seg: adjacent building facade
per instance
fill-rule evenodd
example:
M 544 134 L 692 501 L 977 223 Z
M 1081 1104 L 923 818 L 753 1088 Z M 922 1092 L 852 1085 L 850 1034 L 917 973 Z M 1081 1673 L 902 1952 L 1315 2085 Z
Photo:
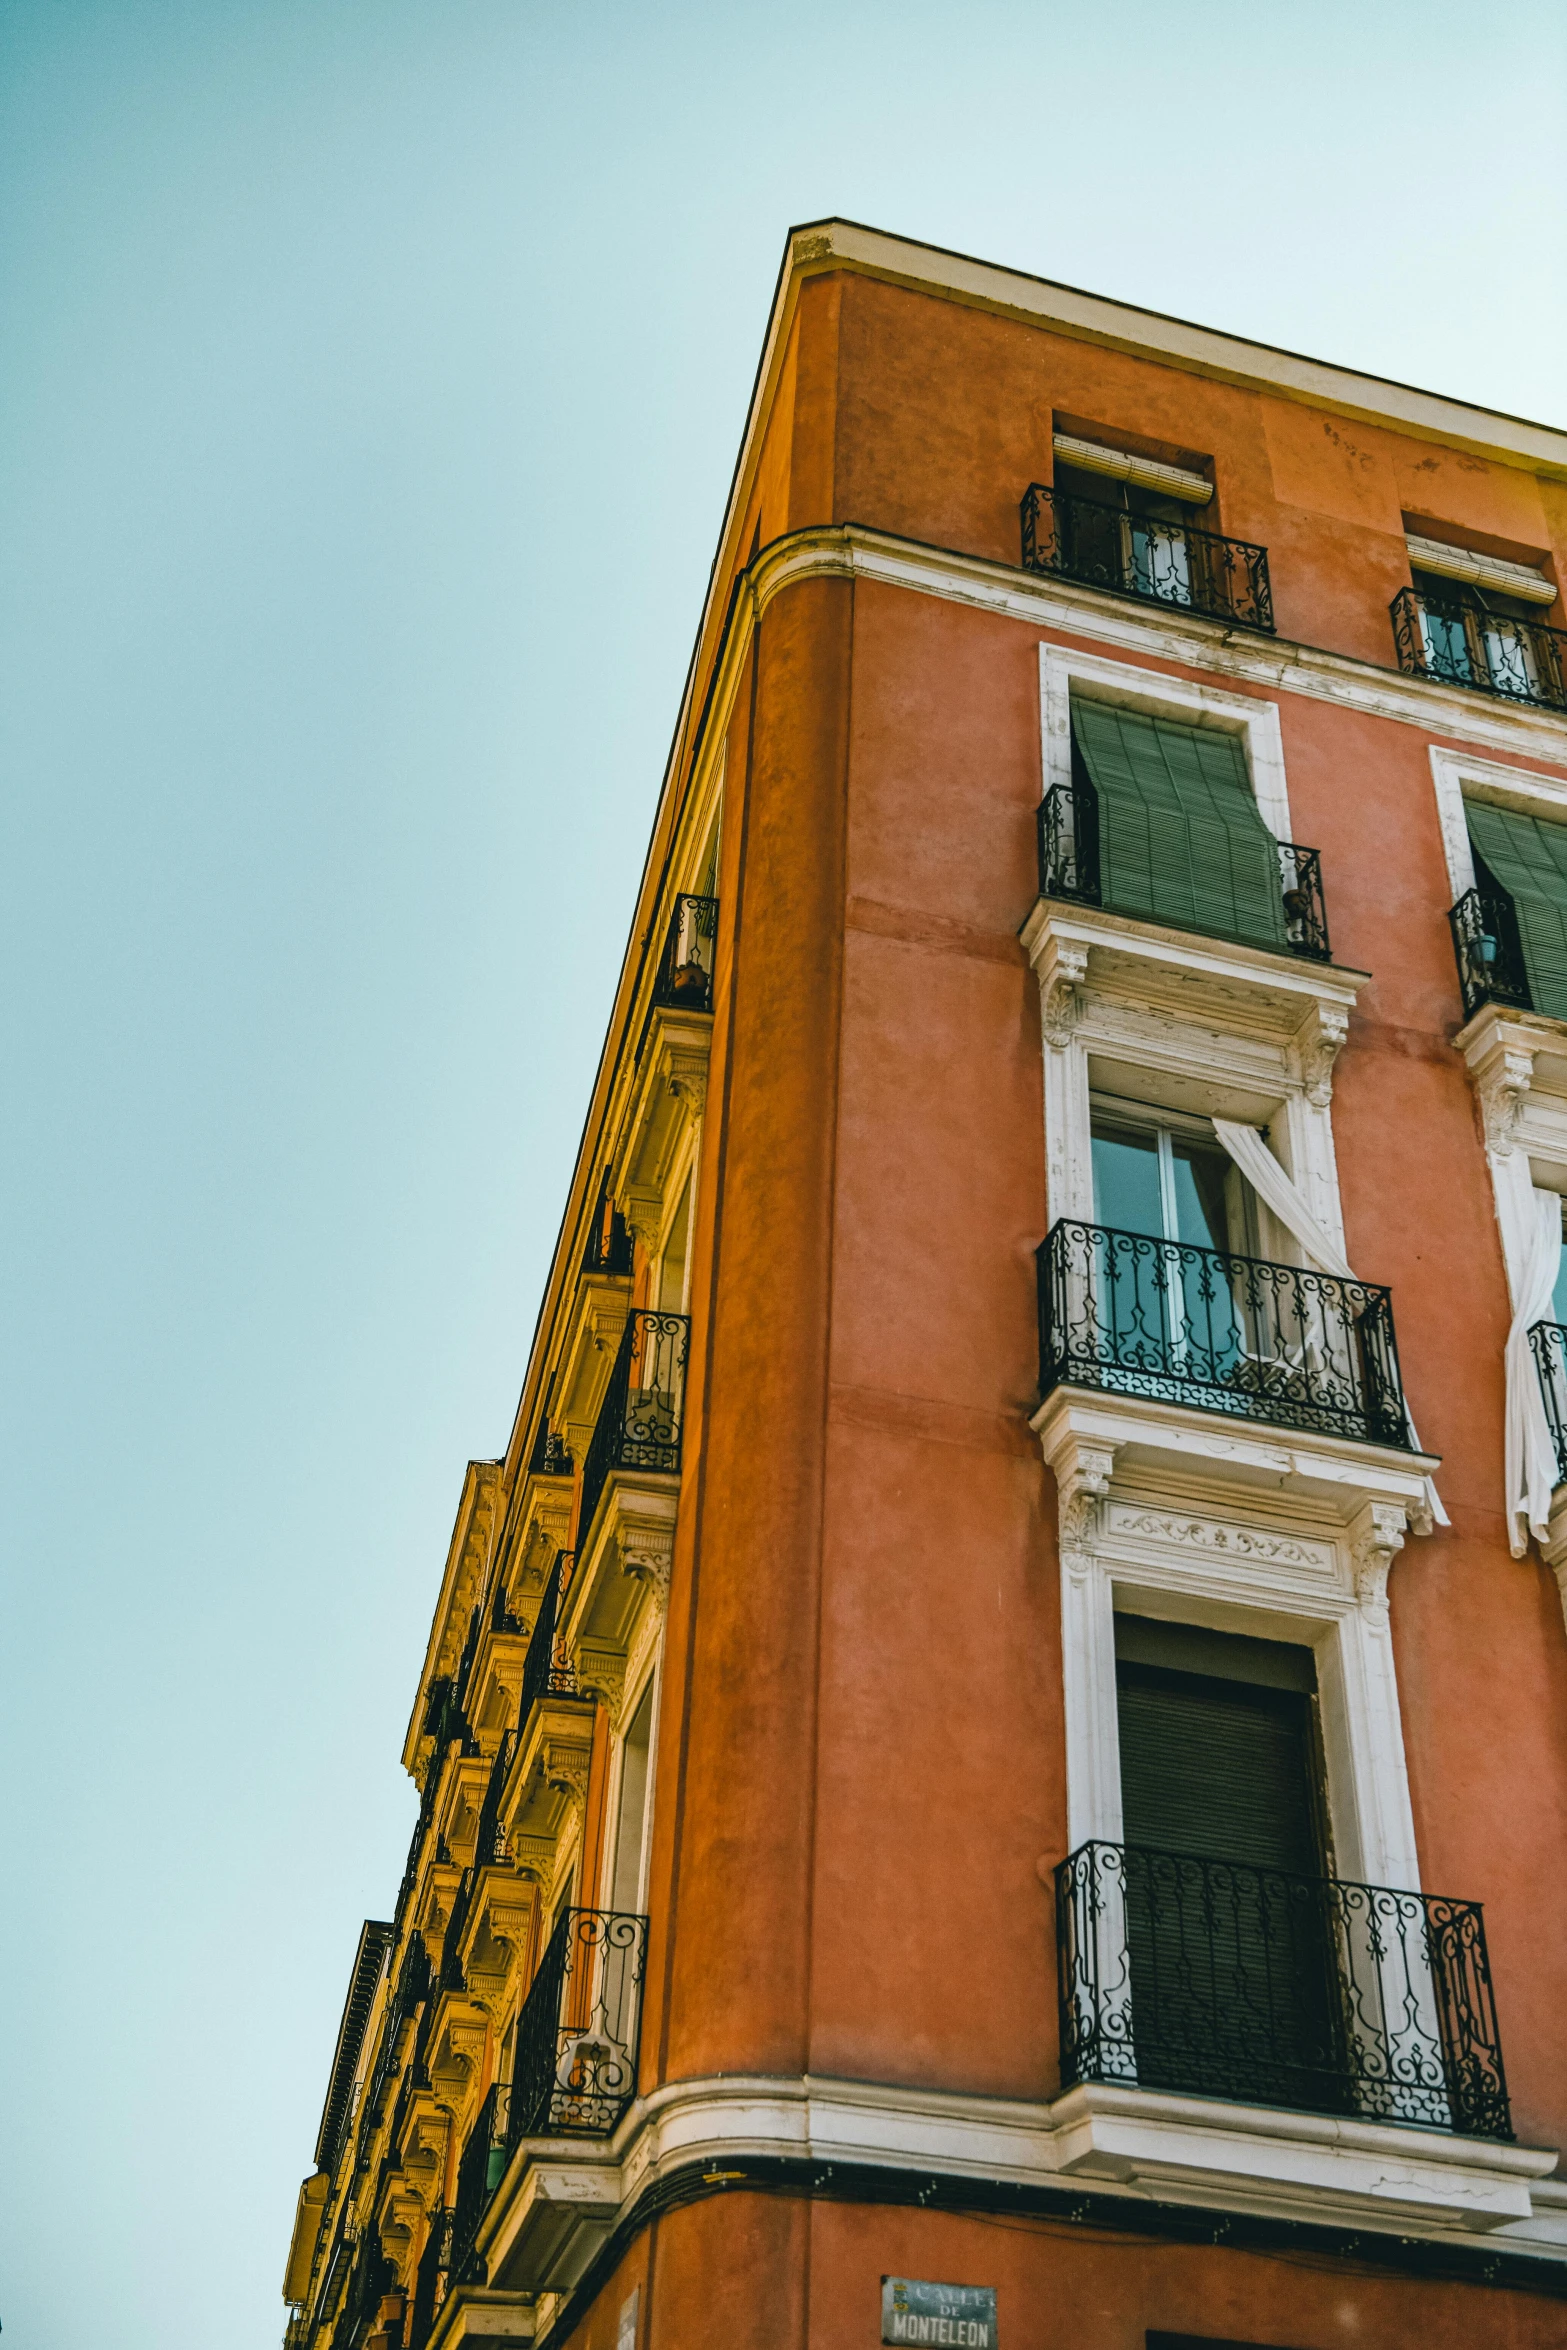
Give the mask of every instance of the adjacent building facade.
M 285 2276 L 293 2350 L 422 2350 L 531 2339 L 560 2350 L 840 2350 L 896 2339 L 1030 2350 L 1561 2343 L 1567 2322 L 1567 1684 L 1567 1289 L 1560 1280 L 1567 1169 L 1567 436 L 834 221 L 790 238 L 575 1178 L 506 1457 L 468 1466 L 402 1757 L 421 1799 L 402 1886 L 361 1938 Z

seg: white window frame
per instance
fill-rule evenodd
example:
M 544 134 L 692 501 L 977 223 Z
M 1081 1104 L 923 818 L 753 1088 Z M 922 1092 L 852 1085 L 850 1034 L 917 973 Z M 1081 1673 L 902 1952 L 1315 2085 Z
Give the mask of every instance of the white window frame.
M 1341 1878 L 1418 1892 L 1419 1868 L 1386 1595 L 1387 1571 L 1404 1535 L 1394 1512 L 1371 1509 L 1352 1530 L 1262 1499 L 1239 1510 L 1237 1497 L 1181 1496 L 1161 1483 L 1157 1496 L 1132 1484 L 1098 1501 L 1091 1543 L 1062 1557 L 1069 1849 L 1095 1839 L 1120 1844 L 1123 1834 L 1114 1616 L 1125 1612 L 1310 1647 L 1315 1658 L 1335 1873 Z
M 1071 704 L 1074 687 L 1080 699 L 1095 700 L 1185 725 L 1195 725 L 1241 738 L 1254 795 L 1263 821 L 1277 841 L 1292 841 L 1279 708 L 1277 703 L 1200 684 L 1049 643 L 1040 644 L 1041 729 L 1045 790 L 1072 780 Z
M 1477 886 L 1465 810 L 1466 800 L 1479 800 L 1550 820 L 1567 822 L 1567 778 L 1525 770 L 1433 745 L 1429 753 L 1438 814 L 1453 903 Z

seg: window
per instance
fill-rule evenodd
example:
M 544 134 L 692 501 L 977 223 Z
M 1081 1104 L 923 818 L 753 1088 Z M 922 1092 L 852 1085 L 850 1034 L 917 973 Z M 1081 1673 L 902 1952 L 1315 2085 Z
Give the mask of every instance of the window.
M 1540 699 L 1541 680 L 1538 657 L 1537 610 L 1521 598 L 1415 569 L 1413 576 L 1425 662 L 1431 674 L 1448 682 L 1482 685 L 1518 699 Z
M 1074 508 L 1058 509 L 1058 528 L 1069 548 L 1069 566 L 1124 578 L 1135 593 L 1166 602 L 1191 605 L 1192 577 L 1187 528 L 1190 517 L 1188 505 L 1128 480 L 1109 481 L 1100 474 L 1057 460 L 1053 483 L 1058 495 L 1082 503 Z
M 1116 1681 L 1126 1862 L 1127 1939 L 1138 2078 L 1146 2086 L 1317 2107 L 1334 2102 L 1344 2063 L 1338 2049 L 1337 1976 L 1322 1882 L 1329 1874 L 1314 1660 L 1310 1648 L 1122 1614 L 1116 1618 Z
M 1096 833 L 1099 895 L 1106 907 L 1285 952 L 1291 948 L 1279 843 L 1264 822 L 1256 801 L 1241 735 L 1217 727 L 1183 724 L 1093 699 L 1072 697 L 1073 783 L 1078 805 L 1091 813 Z
M 1532 1009 L 1556 1018 L 1567 1018 L 1567 824 L 1480 800 L 1466 801 L 1465 814 L 1477 885 L 1483 902 L 1500 903 L 1501 927 L 1481 933 L 1480 951 L 1491 941 L 1493 958 L 1515 948 L 1521 957 Z
M 649 1682 L 626 1730 L 623 1744 L 610 1908 L 619 1913 L 639 1911 L 642 1898 L 646 1834 L 649 1818 L 649 1774 L 654 1686 Z

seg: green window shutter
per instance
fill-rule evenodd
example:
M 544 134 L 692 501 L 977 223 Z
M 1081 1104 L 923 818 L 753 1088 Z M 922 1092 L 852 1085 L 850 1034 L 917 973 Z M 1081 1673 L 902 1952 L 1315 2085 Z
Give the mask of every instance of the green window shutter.
M 1524 961 L 1535 1010 L 1550 1016 L 1567 1019 L 1567 825 L 1481 802 L 1465 803 L 1470 840 L 1500 886 L 1512 896 L 1517 916 Z
M 1104 905 L 1187 928 L 1281 949 L 1287 948 L 1277 844 L 1260 817 L 1239 737 L 1214 730 L 1180 725 L 1093 701 L 1072 702 L 1073 736 L 1099 796 L 1101 883 Z

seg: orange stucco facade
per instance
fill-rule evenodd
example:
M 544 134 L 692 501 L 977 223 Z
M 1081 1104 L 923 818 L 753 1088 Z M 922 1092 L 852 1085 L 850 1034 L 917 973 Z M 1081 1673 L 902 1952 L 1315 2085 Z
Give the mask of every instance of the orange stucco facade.
M 1399 673 L 1387 607 L 1410 580 L 1410 532 L 1567 577 L 1567 439 L 1074 297 L 831 224 L 792 242 L 657 823 L 634 938 L 658 938 L 709 837 L 717 926 L 681 1258 L 690 1347 L 656 1656 L 637 2099 L 597 2161 L 607 2217 L 565 2267 L 530 2270 L 501 2202 L 527 2202 L 527 2148 L 482 2224 L 483 2292 L 443 2274 L 425 2340 L 544 2339 L 560 2350 L 854 2350 L 879 2341 L 883 2275 L 993 2286 L 1005 2350 L 1137 2350 L 1157 2334 L 1295 2350 L 1567 2340 L 1567 2196 L 1536 2161 L 1520 2216 L 1447 2223 L 1311 2177 L 1281 2196 L 1143 2160 L 1006 2168 L 985 2119 L 1039 2145 L 1062 2090 L 1053 1873 L 1074 1842 L 1057 1481 L 1043 1459 L 1035 1252 L 1052 1221 L 1040 983 L 1023 934 L 1040 900 L 1034 821 L 1043 786 L 1041 647 L 1254 701 L 1276 714 L 1294 838 L 1320 850 L 1335 966 L 1362 975 L 1332 1075 L 1330 1111 L 1345 1252 L 1361 1279 L 1391 1288 L 1405 1391 L 1450 1524 L 1404 1531 L 1382 1559 L 1419 1886 L 1482 1905 L 1516 2147 L 1567 2143 L 1567 1646 L 1561 1590 L 1539 1542 L 1513 1557 L 1503 1507 L 1504 1348 L 1512 1316 L 1480 1084 L 1464 1051 L 1432 748 L 1567 786 L 1567 714 Z M 1169 617 L 1093 586 L 1033 579 L 1019 568 L 1019 502 L 1061 433 L 1212 475 L 1202 527 L 1267 549 L 1276 633 Z M 540 1417 L 566 1390 L 586 1219 L 633 1162 L 627 1073 L 645 1045 L 648 953 L 628 959 L 510 1454 L 490 1471 L 483 1531 L 454 1547 L 420 1700 L 515 1563 Z M 507 2066 L 507 1999 L 525 1996 L 543 1895 L 513 1989 L 475 1997 L 465 2074 L 450 2057 L 441 2145 L 425 2167 L 390 2140 L 377 2177 L 393 2265 L 370 2339 L 410 2343 L 420 2254 L 457 2185 L 465 2119 Z M 572 1899 L 601 1899 L 615 1800 L 620 1663 L 598 1689 Z M 861 2085 L 881 2152 L 761 2108 L 807 2083 Z M 752 2118 L 675 2143 L 691 2084 L 758 2083 Z M 635 1217 L 634 1297 L 653 1297 L 662 1209 Z M 358 2347 L 320 2308 L 321 2246 L 297 2339 Z M 663 2113 L 667 2137 L 639 2181 L 632 2149 Z

